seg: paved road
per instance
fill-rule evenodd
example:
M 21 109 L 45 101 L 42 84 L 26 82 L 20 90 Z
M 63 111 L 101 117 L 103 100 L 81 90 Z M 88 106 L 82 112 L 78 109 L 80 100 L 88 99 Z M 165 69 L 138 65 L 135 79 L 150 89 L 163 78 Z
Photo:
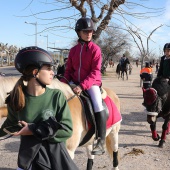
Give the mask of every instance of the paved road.
M 0 73 L 3 72 L 1 73 L 5 73 L 6 76 L 18 76 L 22 74 L 20 73 L 16 70 L 14 66 L 3 66 L 5 67 L 0 67 Z M 53 67 L 55 68 L 54 72 L 56 75 L 56 71 L 57 67 Z
M 15 68 L 14 66 L 3 66 L 5 67 L 0 67 L 0 72 L 5 73 L 5 76 L 17 76 L 21 75 Z

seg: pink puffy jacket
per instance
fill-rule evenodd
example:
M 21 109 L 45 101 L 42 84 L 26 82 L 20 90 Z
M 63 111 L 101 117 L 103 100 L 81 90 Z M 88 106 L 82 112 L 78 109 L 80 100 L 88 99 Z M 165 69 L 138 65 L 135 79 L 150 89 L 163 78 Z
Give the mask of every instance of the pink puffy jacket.
M 95 44 L 96 43 L 90 42 L 88 44 L 86 43 L 83 44 L 79 43 L 70 50 L 68 59 L 67 64 L 66 70 L 64 76 L 69 82 L 72 81 L 77 84 L 80 85 L 83 90 L 89 90 L 92 85 L 96 85 L 100 86 L 101 84 L 101 61 L 102 59 L 100 47 Z M 60 80 L 63 82 L 68 83 L 66 80 L 62 79 Z

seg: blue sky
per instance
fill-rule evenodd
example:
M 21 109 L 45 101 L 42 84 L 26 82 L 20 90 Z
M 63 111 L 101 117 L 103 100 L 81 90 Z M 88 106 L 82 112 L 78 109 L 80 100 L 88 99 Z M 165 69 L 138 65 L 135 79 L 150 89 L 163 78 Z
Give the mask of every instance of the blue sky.
M 37 40 L 38 46 L 46 49 L 47 45 L 47 37 L 43 37 L 48 35 L 48 47 L 54 47 L 55 42 L 55 47 L 62 48 L 71 48 L 71 42 L 77 37 L 75 31 L 69 31 L 59 30 L 55 32 L 49 31 L 45 31 L 45 28 L 49 27 L 53 25 L 50 20 L 45 20 L 39 19 L 33 16 L 29 16 L 33 13 L 50 10 L 56 8 L 53 4 L 45 4 L 41 2 L 51 2 L 47 0 L 37 1 L 39 0 L 34 0 L 30 6 L 28 6 L 31 0 L 5 0 L 1 1 L 0 20 L 1 20 L 0 35 L 0 42 L 7 43 L 10 45 L 16 45 L 19 47 L 23 47 L 33 45 L 35 44 L 35 25 L 30 24 L 26 24 L 25 21 L 30 22 L 28 23 L 33 23 L 37 22 L 37 33 L 38 31 Z M 146 33 L 148 34 L 154 29 L 161 24 L 170 24 L 170 0 L 150 0 L 149 2 L 146 0 L 130 0 L 137 3 L 138 2 L 145 4 L 147 3 L 150 7 L 156 8 L 160 7 L 164 7 L 165 9 L 164 13 L 160 16 L 151 19 L 145 20 L 139 20 L 131 19 L 131 21 Z M 153 34 L 151 38 L 153 41 L 150 42 L 150 47 L 152 51 L 156 51 L 158 54 L 162 50 L 164 43 L 169 42 L 170 30 L 169 32 L 170 27 L 164 26 L 160 28 Z M 51 13 L 47 13 L 36 16 L 43 18 L 56 18 L 60 16 L 66 16 L 76 14 L 76 11 L 70 11 L 70 9 L 66 9 L 68 10 L 56 11 Z M 63 25 L 63 23 L 67 25 L 68 24 L 74 25 L 76 23 L 70 23 L 64 19 L 55 24 L 57 26 Z M 144 9 L 138 8 L 137 7 L 136 13 Z M 136 50 L 135 46 L 132 50 Z M 113 19 L 114 23 L 117 20 Z
M 33 14 L 34 13 L 54 9 L 54 5 L 44 5 L 46 4 L 39 2 L 41 1 L 33 1 L 33 2 L 28 8 L 28 6 L 31 1 L 31 0 L 6 0 L 1 2 L 0 18 L 1 22 L 0 33 L 0 42 L 7 43 L 10 45 L 16 45 L 19 47 L 23 47 L 33 45 L 35 45 L 35 28 L 36 28 L 35 24 L 37 21 L 37 42 L 38 46 L 39 46 L 46 49 L 47 45 L 47 34 L 48 36 L 48 46 L 51 47 L 55 47 L 53 46 L 60 48 L 69 48 L 70 41 L 74 41 L 73 40 L 76 36 L 76 34 L 72 30 L 71 37 L 69 32 L 63 31 L 58 32 L 54 33 L 57 35 L 54 35 L 46 31 L 43 31 L 44 29 L 51 26 L 50 24 L 45 25 L 45 23 L 49 23 L 52 21 L 46 21 L 40 20 L 36 18 L 33 16 L 28 16 Z M 56 11 L 52 13 L 47 13 L 43 15 L 39 16 L 42 18 L 52 18 L 60 16 L 60 15 L 65 16 L 65 13 L 60 12 Z M 33 24 L 27 24 L 24 22 L 31 23 L 35 23 Z

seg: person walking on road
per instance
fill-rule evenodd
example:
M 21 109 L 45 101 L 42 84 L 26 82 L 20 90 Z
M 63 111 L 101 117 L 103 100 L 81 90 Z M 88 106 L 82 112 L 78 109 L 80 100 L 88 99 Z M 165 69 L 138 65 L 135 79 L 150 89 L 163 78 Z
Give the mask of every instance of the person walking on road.
M 153 78 L 152 68 L 150 67 L 150 63 L 149 62 L 145 62 L 145 67 L 141 69 L 140 74 L 140 78 L 142 79 L 143 83 L 143 88 L 146 89 L 151 87 L 151 83 Z

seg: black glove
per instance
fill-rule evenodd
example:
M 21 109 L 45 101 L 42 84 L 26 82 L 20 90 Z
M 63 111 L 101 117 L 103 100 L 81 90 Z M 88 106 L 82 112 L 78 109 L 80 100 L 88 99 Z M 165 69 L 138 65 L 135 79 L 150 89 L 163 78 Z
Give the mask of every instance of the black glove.
M 53 138 L 58 129 L 62 129 L 67 130 L 65 127 L 58 122 L 57 121 L 55 118 L 56 117 L 49 117 L 49 119 L 41 122 L 37 125 L 33 123 L 31 124 L 29 124 L 29 129 L 33 132 L 34 136 L 41 140 L 46 140 L 50 138 Z

